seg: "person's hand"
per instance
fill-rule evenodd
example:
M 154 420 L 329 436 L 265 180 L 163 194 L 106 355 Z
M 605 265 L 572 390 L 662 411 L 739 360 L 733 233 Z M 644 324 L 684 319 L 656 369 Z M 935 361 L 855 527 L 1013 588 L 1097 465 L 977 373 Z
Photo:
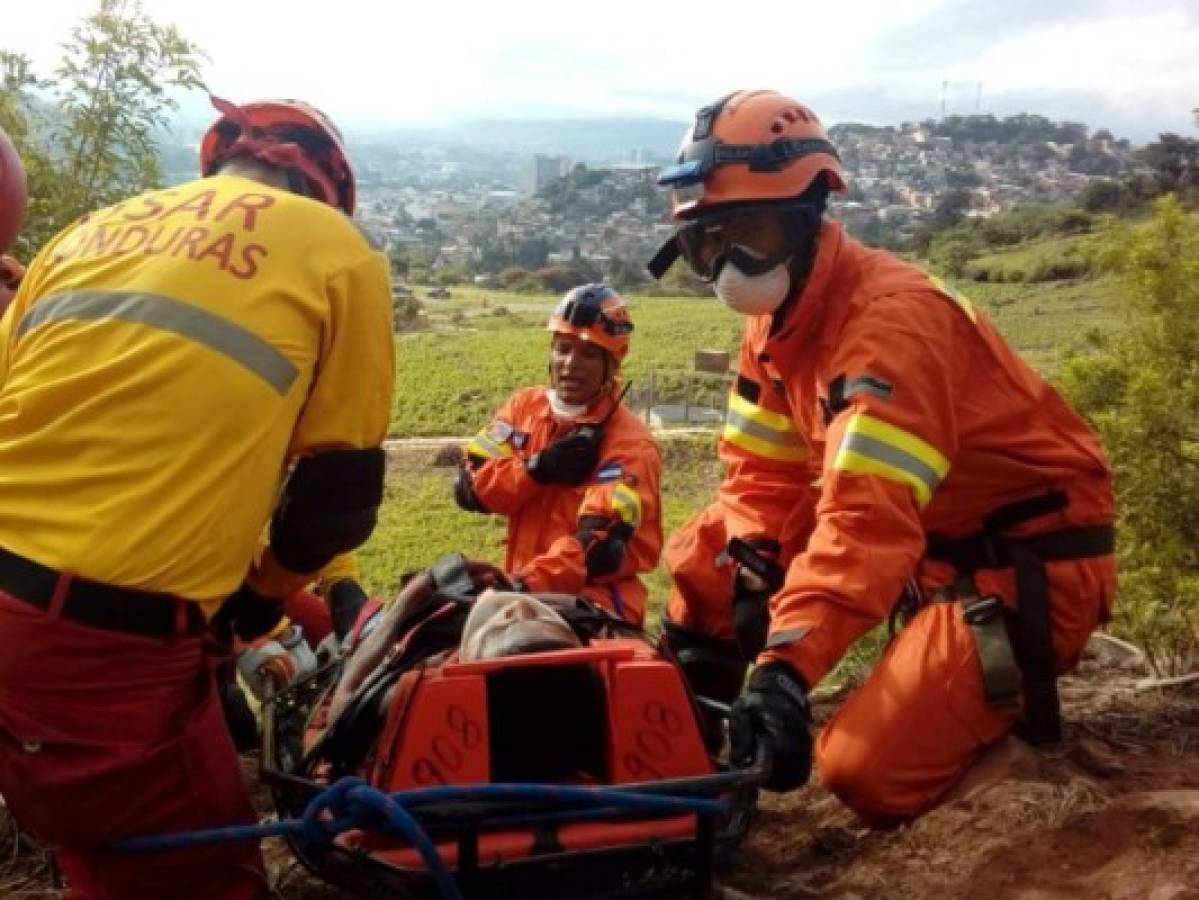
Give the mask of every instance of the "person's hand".
M 769 775 L 764 786 L 771 791 L 789 791 L 805 785 L 811 775 L 812 743 L 810 731 L 810 710 L 803 682 L 789 665 L 779 662 L 770 662 L 754 670 L 741 694 L 731 707 L 729 721 L 732 760 L 740 766 L 752 762 L 757 744 L 765 742 L 769 758 Z
M 238 654 L 237 665 L 239 673 L 251 691 L 260 702 L 265 702 L 301 678 L 315 671 L 317 667 L 317 658 L 304 637 L 302 629 L 298 624 L 292 623 L 276 637 L 262 637 L 255 640 Z
M 748 539 L 732 538 L 726 551 L 735 564 L 733 603 L 734 634 L 742 657 L 749 662 L 761 653 L 766 643 L 770 625 L 769 600 L 783 586 L 784 572 L 778 561 L 780 546 L 777 541 L 767 538 L 754 538 Z
M 533 456 L 526 465 L 529 474 L 537 483 L 548 484 L 579 485 L 592 474 L 599 462 L 599 448 L 602 437 L 602 429 L 595 425 L 575 428 Z
M 236 592 L 228 597 L 214 616 L 210 624 L 211 632 L 223 647 L 232 647 L 235 636 L 245 643 L 251 643 L 279 629 L 284 618 L 283 599 L 264 597 L 253 590 L 248 583 L 243 583 Z

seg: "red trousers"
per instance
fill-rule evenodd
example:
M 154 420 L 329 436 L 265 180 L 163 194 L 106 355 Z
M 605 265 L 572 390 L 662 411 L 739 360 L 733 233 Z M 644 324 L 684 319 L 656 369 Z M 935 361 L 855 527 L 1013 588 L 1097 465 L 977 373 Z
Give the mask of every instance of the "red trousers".
M 90 900 L 201 900 L 257 900 L 267 895 L 261 856 L 255 843 L 247 842 L 162 851 L 120 853 L 107 847 L 117 838 L 254 822 L 255 817 L 214 687 L 211 657 L 200 637 L 150 638 L 99 629 L 58 619 L 0 591 L 0 791 L 20 826 L 53 849 L 70 887 L 69 897 Z

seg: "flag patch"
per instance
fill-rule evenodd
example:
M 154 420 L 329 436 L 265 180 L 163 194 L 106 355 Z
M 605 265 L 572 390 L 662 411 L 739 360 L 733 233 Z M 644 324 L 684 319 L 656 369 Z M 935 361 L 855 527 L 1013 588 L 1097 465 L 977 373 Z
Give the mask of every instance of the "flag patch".
M 609 462 L 603 464 L 596 472 L 595 477 L 596 481 L 602 483 L 606 483 L 618 480 L 623 473 L 621 466 L 615 462 Z
M 492 421 L 487 431 L 487 436 L 497 442 L 506 442 L 513 432 L 513 427 L 508 423 L 497 419 Z

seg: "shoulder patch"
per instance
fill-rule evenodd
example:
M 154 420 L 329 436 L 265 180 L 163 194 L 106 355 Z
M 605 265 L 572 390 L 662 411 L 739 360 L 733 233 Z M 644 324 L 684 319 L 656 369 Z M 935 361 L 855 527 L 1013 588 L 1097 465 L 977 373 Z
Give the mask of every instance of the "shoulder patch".
M 868 374 L 863 374 L 844 382 L 843 395 L 846 399 L 856 394 L 868 394 L 884 400 L 890 399 L 894 391 L 893 384 L 882 378 Z
M 595 474 L 595 480 L 600 483 L 608 483 L 620 479 L 623 474 L 622 468 L 617 462 L 613 461 L 604 463 L 598 468 Z
M 486 432 L 488 437 L 497 442 L 505 442 L 513 435 L 514 431 L 513 426 L 503 420 L 495 419 L 490 424 Z

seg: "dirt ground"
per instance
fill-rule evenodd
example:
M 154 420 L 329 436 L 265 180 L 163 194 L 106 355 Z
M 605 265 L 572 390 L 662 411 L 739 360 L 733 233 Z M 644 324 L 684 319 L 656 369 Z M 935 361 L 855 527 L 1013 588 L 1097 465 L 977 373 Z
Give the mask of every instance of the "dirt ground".
M 1199 690 L 1165 694 L 1133 692 L 1131 679 L 1096 681 L 1077 677 L 1062 684 L 1069 727 L 1064 743 L 1050 751 L 1035 751 L 1013 740 L 994 752 L 978 785 L 911 824 L 887 833 L 868 829 L 819 786 L 763 800 L 757 824 L 722 887 L 725 900 L 751 898 L 1019 898 L 1023 900 L 1069 898 L 1176 900 L 1199 898 Z
M 1199 900 L 1199 684 L 1162 690 L 1136 691 L 1136 672 L 1120 669 L 1119 660 L 1093 655 L 1061 687 L 1068 730 L 1064 742 L 1051 750 L 1034 751 L 1013 740 L 994 751 L 960 795 L 912 824 L 888 832 L 868 829 L 818 785 L 784 796 L 764 796 L 755 826 L 729 870 L 721 875 L 717 896 L 727 900 L 767 898 L 1018 898 L 1022 900 L 1073 898 Z M 0 813 L 0 897 L 55 897 L 44 858 L 26 844 L 18 844 L 10 822 Z M 265 849 L 278 896 L 300 900 L 327 900 L 347 896 L 318 883 L 290 858 L 281 842 L 271 841 Z M 818 705 L 818 718 L 828 717 L 837 700 Z

